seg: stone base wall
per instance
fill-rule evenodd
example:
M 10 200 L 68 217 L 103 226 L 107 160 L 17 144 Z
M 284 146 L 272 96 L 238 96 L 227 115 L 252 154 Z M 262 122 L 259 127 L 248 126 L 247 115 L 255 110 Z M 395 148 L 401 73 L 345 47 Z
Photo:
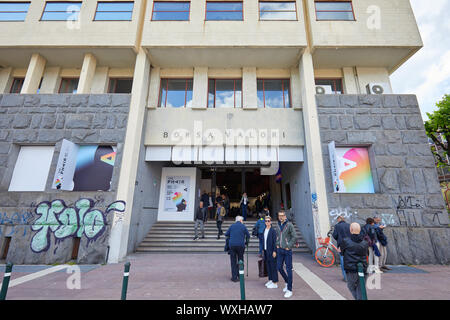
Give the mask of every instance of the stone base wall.
M 75 238 L 80 239 L 77 263 L 104 263 L 108 250 L 108 241 L 114 210 L 109 206 L 116 201 L 116 194 L 130 100 L 130 95 L 126 94 L 74 95 L 70 94 L 32 95 L 9 94 L 0 96 L 0 249 L 4 249 L 5 237 L 11 237 L 10 244 L 6 261 L 16 264 L 43 264 L 64 263 L 71 260 Z M 117 154 L 114 166 L 110 191 L 91 191 L 87 192 L 67 191 L 52 189 L 52 181 L 54 176 L 63 139 L 82 145 L 111 145 L 117 147 Z M 41 192 L 7 192 L 20 148 L 27 145 L 54 145 L 55 148 L 45 190 Z
M 381 216 L 387 226 L 385 233 L 388 237 L 388 263 L 420 264 L 441 263 L 450 263 L 450 238 L 449 217 L 444 205 L 444 200 L 440 189 L 433 157 L 429 146 L 416 96 L 412 95 L 316 95 L 327 188 L 330 221 L 333 226 L 339 213 L 343 213 L 349 222 L 356 221 L 363 225 L 367 217 Z M 331 141 L 335 141 L 336 146 L 368 146 L 375 189 L 375 194 L 346 194 L 333 192 L 328 146 Z

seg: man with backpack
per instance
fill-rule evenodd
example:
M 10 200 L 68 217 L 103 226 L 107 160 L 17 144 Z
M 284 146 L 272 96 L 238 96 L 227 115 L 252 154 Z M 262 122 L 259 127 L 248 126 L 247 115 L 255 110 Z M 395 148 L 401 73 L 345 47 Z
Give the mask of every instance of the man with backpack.
M 368 242 L 369 260 L 368 273 L 383 273 L 379 267 L 379 256 L 380 258 L 379 243 L 375 226 L 375 222 L 373 218 L 366 218 L 366 225 L 363 227 L 365 240 Z
M 375 218 L 374 216 L 375 226 L 375 230 L 377 234 L 377 237 L 379 241 L 379 252 L 380 250 L 379 266 L 382 271 L 386 271 L 391 270 L 390 268 L 386 266 L 387 252 L 387 248 L 386 248 L 388 243 L 387 238 L 384 232 L 385 225 L 382 224 L 382 220 L 380 217 L 376 216 Z

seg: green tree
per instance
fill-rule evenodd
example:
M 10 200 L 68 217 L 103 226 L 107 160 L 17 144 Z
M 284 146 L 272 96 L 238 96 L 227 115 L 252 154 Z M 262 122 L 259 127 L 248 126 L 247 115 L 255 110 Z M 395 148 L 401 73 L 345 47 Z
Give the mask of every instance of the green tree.
M 432 150 L 438 162 L 438 167 L 445 166 L 449 165 L 446 160 L 447 156 L 449 153 L 449 143 L 448 143 L 450 136 L 450 95 L 446 94 L 441 101 L 435 104 L 439 108 L 432 113 L 427 113 L 429 120 L 425 122 L 425 129 L 428 137 L 432 139 L 438 150 L 437 151 L 433 146 Z

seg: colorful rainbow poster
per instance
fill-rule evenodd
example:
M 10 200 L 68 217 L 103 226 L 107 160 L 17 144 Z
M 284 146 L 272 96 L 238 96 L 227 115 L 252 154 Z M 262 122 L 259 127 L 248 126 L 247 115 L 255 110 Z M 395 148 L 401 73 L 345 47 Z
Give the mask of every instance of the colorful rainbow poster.
M 168 176 L 167 179 L 165 199 L 165 211 L 176 212 L 183 212 L 188 210 L 188 205 L 190 189 L 190 176 Z
M 333 184 L 334 192 L 343 193 L 375 193 L 369 158 L 368 149 L 364 147 L 335 147 L 334 154 L 334 164 L 332 163 Z M 332 153 L 330 151 L 330 158 L 332 157 Z

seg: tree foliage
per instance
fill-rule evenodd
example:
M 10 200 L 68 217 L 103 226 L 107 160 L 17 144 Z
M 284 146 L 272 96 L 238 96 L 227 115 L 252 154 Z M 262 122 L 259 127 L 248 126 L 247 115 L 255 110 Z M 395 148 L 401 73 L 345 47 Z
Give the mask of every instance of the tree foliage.
M 437 148 L 432 148 L 433 153 L 438 161 L 438 166 L 447 166 L 449 165 L 446 158 L 449 153 L 449 144 L 448 142 L 450 138 L 450 95 L 446 94 L 441 101 L 437 102 L 436 105 L 438 109 L 432 113 L 427 113 L 429 120 L 425 122 L 425 129 L 428 137 L 432 139 Z

